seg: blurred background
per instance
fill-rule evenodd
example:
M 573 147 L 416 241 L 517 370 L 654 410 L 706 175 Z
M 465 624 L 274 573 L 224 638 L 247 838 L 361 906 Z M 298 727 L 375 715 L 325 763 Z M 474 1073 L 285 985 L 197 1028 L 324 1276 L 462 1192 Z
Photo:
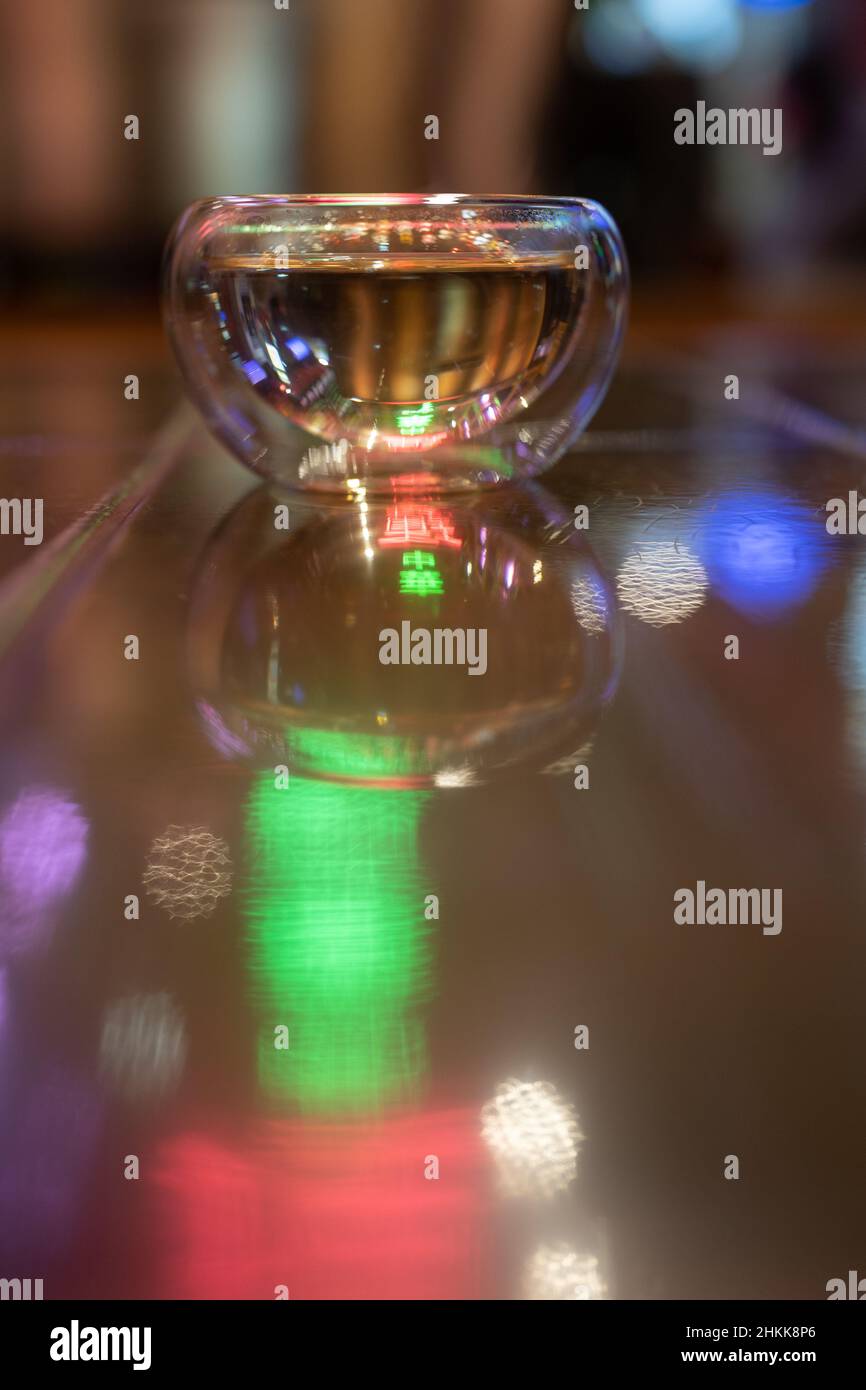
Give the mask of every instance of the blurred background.
M 866 130 L 866 6 L 858 0 L 595 0 L 582 10 L 567 0 L 292 0 L 281 10 L 268 0 L 184 0 L 183 5 L 110 0 L 44 0 L 38 7 L 2 0 L 0 13 L 0 294 L 6 307 L 36 301 L 63 308 L 153 300 L 162 243 L 173 218 L 192 199 L 223 193 L 393 191 L 578 194 L 601 200 L 624 231 L 639 289 L 696 275 L 724 290 L 836 290 L 863 267 L 866 213 L 863 147 Z M 699 99 L 718 106 L 784 107 L 784 146 L 781 158 L 764 157 L 760 148 L 676 146 L 672 112 Z M 428 114 L 439 117 L 439 140 L 424 138 Z M 123 136 L 128 115 L 139 117 L 139 139 Z

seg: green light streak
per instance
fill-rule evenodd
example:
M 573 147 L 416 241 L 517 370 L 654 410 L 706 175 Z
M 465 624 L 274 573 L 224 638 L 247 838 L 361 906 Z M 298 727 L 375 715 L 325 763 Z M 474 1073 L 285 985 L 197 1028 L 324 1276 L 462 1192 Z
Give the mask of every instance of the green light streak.
M 262 1017 L 258 1055 L 260 1084 L 273 1097 L 312 1112 L 367 1111 L 411 1097 L 426 1071 L 426 1034 L 418 1006 L 430 994 L 430 942 L 416 847 L 418 820 L 428 794 L 352 788 L 293 777 L 286 789 L 276 789 L 272 772 L 255 779 L 246 808 L 249 873 L 244 899 L 254 990 Z M 274 1047 L 275 1026 L 289 1027 L 289 1049 Z
M 286 729 L 285 742 L 294 767 L 299 774 L 322 775 L 331 780 L 337 779 L 358 780 L 365 782 L 396 782 L 415 777 L 430 777 L 432 768 L 428 751 L 418 739 L 394 736 L 384 731 L 387 726 L 387 714 L 383 713 L 383 732 L 367 735 L 320 729 Z
M 435 403 L 431 401 L 410 409 L 397 410 L 397 428 L 401 435 L 408 436 L 420 435 L 427 432 L 433 420 L 435 413 Z

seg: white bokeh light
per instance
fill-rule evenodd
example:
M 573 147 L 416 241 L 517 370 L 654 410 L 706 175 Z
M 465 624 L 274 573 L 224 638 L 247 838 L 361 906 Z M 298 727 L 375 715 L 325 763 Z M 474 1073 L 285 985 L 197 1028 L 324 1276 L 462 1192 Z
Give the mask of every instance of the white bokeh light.
M 230 894 L 232 885 L 232 868 L 229 848 L 226 842 L 203 826 L 181 826 L 172 824 L 152 842 L 142 878 L 147 894 L 173 918 L 189 919 L 211 916 L 220 900 Z
M 582 1136 L 575 1109 L 561 1097 L 554 1086 L 541 1082 L 524 1082 L 512 1078 L 499 1086 L 492 1100 L 483 1107 L 481 1114 L 482 1137 L 494 1156 L 500 1188 L 507 1196 L 533 1196 L 548 1197 L 565 1189 L 576 1178 L 578 1148 Z
M 678 542 L 662 541 L 643 546 L 626 556 L 617 573 L 617 592 L 623 608 L 651 626 L 659 627 L 684 621 L 701 607 L 705 599 L 708 586 L 708 576 L 702 563 L 688 547 Z
M 570 1301 L 598 1301 L 606 1298 L 607 1288 L 599 1273 L 599 1262 L 595 1256 L 579 1253 L 564 1243 L 542 1245 L 537 1249 L 527 1263 L 524 1273 L 524 1296 L 527 1300 Z
M 106 1008 L 100 1044 L 100 1065 L 102 1073 L 117 1093 L 132 1101 L 150 1100 L 166 1096 L 176 1089 L 185 1069 L 188 1047 L 184 1017 L 174 1000 L 166 992 L 148 995 L 140 994 L 115 1000 Z
M 609 619 L 608 608 L 608 599 L 602 582 L 599 578 L 589 575 L 581 575 L 571 583 L 570 594 L 572 608 L 579 625 L 588 635 L 595 636 L 600 635 L 606 631 Z

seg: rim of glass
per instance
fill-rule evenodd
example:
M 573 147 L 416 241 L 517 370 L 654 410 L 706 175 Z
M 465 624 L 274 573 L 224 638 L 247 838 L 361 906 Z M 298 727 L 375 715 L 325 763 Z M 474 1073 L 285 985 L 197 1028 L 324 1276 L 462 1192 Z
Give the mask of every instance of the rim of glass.
M 210 205 L 291 204 L 315 206 L 363 207 L 374 206 L 443 206 L 473 204 L 482 206 L 495 205 L 516 205 L 560 208 L 578 206 L 592 200 L 577 196 L 514 194 L 476 194 L 454 193 L 419 194 L 395 193 L 357 194 L 308 194 L 267 194 L 217 195 L 196 200 L 191 206 L 196 207 Z

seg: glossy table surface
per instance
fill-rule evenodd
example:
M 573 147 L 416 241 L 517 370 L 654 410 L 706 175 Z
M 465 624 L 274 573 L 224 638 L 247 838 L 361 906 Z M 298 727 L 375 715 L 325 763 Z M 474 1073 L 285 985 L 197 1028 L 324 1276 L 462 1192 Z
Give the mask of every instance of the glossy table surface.
M 769 328 L 728 315 L 722 325 L 657 305 L 635 328 L 612 393 L 578 448 L 542 480 L 553 507 L 589 507 L 588 541 L 622 608 L 620 677 L 582 755 L 590 785 L 578 789 L 568 758 L 558 776 L 516 771 L 499 783 L 401 791 L 292 777 L 282 793 L 202 711 L 189 678 L 190 611 L 206 548 L 222 522 L 259 484 L 210 440 L 184 403 L 157 330 L 145 321 L 58 326 L 0 337 L 5 422 L 0 457 L 4 497 L 44 497 L 44 544 L 0 538 L 0 690 L 5 731 L 0 780 L 0 1275 L 44 1278 L 46 1297 L 483 1298 L 549 1297 L 589 1278 L 617 1298 L 824 1298 L 826 1282 L 863 1262 L 866 1083 L 861 1052 L 866 963 L 866 570 L 862 537 L 828 535 L 825 504 L 865 485 L 864 340 L 842 315 L 810 333 L 789 304 Z M 709 887 L 783 889 L 782 927 L 675 923 L 674 892 Z M 140 375 L 141 399 L 123 400 L 125 373 Z M 740 376 L 740 400 L 724 398 L 727 374 Z M 124 659 L 128 636 L 138 637 L 138 660 Z

